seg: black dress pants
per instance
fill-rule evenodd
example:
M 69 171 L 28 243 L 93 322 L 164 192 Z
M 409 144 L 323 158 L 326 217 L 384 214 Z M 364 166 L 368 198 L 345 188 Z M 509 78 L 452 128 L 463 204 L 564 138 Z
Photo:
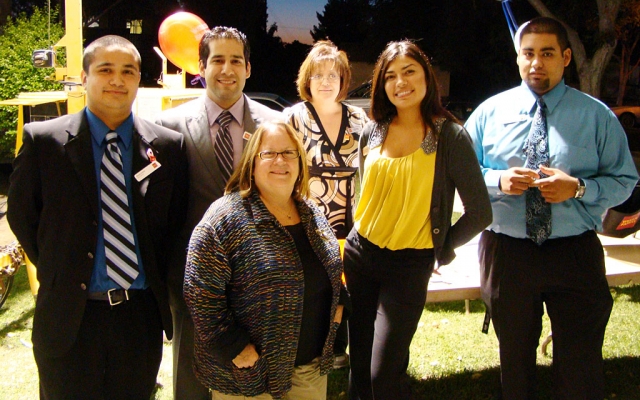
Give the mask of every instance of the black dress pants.
M 602 349 L 605 331 L 612 308 L 613 302 L 606 279 L 603 248 L 595 232 L 590 231 L 578 236 L 547 240 L 540 247 L 528 239 L 519 239 L 485 230 L 480 237 L 479 249 L 482 297 L 491 316 L 500 346 L 502 396 L 504 400 L 519 400 L 536 399 L 536 353 L 542 329 L 543 302 L 546 306 L 553 332 L 553 391 L 555 399 L 588 399 L 601 400 L 605 397 Z
M 163 329 L 159 310 L 152 292 L 149 288 L 124 303 L 111 307 L 107 301 L 88 301 L 76 341 L 72 348 L 63 357 L 50 357 L 35 347 L 34 354 L 39 373 L 41 399 L 82 399 L 105 400 L 117 399 L 148 400 L 153 392 L 162 356 Z
M 426 302 L 427 287 L 434 265 L 433 249 L 407 249 L 395 251 L 379 248 L 361 236 L 353 229 L 346 241 L 344 259 L 346 282 L 351 296 L 353 311 L 349 319 L 349 333 L 351 370 L 349 385 L 349 397 L 353 400 L 395 400 L 412 398 L 409 378 L 406 372 L 409 361 L 409 348 Z

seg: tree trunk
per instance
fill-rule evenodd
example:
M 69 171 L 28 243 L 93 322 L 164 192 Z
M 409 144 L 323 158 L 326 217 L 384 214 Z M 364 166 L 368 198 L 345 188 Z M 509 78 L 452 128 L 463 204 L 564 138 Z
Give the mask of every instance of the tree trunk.
M 527 0 L 541 16 L 551 17 L 557 19 L 563 23 L 567 29 L 572 50 L 573 58 L 578 72 L 580 83 L 580 90 L 597 98 L 600 96 L 601 88 L 601 83 L 604 72 L 614 52 L 617 42 L 615 31 L 615 20 L 622 0 L 597 0 L 599 15 L 599 33 L 604 39 L 601 45 L 596 51 L 591 59 L 587 59 L 585 48 L 577 32 L 552 13 L 541 0 Z
M 622 106 L 626 89 L 626 83 L 628 78 L 627 71 L 628 66 L 627 47 L 623 45 L 621 51 L 620 63 L 619 68 L 619 76 L 618 91 L 616 101 L 616 106 Z
M 2 26 L 6 23 L 7 19 L 11 12 L 12 2 L 12 0 L 0 0 L 0 27 Z

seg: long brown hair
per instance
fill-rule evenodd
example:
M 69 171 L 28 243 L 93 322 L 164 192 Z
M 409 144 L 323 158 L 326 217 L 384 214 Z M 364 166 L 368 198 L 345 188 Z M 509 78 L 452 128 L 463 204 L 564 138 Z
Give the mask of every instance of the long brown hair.
M 384 122 L 389 120 L 397 114 L 397 109 L 390 101 L 385 91 L 385 75 L 390 63 L 400 56 L 406 56 L 411 58 L 421 65 L 425 73 L 427 88 L 426 94 L 420 105 L 422 118 L 425 124 L 436 134 L 434 120 L 439 117 L 445 117 L 453 121 L 458 122 L 458 120 L 447 110 L 443 107 L 440 97 L 439 85 L 429 59 L 421 49 L 413 42 L 409 40 L 389 42 L 386 47 L 377 60 L 374 70 L 372 82 L 371 101 L 371 115 L 374 120 L 379 123 Z

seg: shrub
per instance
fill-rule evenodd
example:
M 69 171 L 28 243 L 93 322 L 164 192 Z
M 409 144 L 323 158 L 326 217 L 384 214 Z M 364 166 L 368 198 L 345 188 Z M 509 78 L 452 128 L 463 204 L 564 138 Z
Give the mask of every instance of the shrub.
M 3 32 L 0 36 L 0 100 L 13 99 L 21 92 L 31 92 L 57 90 L 62 90 L 62 85 L 52 80 L 45 79 L 54 73 L 54 68 L 36 68 L 32 66 L 31 59 L 33 50 L 48 48 L 62 37 L 64 33 L 64 29 L 59 19 L 59 9 L 52 10 L 49 17 L 47 10 L 35 7 L 31 15 L 23 13 L 14 18 L 8 18 L 6 23 L 2 28 Z M 16 106 L 0 107 L 0 160 L 13 159 L 18 111 Z

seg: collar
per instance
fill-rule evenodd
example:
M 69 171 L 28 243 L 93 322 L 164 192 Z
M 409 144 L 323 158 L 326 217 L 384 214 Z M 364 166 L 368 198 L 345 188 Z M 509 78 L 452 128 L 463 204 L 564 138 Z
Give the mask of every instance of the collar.
M 225 110 L 207 96 L 205 94 L 205 106 L 210 127 L 212 127 L 220 114 Z M 243 126 L 244 114 L 244 108 L 245 102 L 244 95 L 240 95 L 242 96 L 227 110 L 232 114 L 236 122 Z
M 446 118 L 440 117 L 435 120 L 434 123 L 436 130 L 435 136 L 430 130 L 421 143 L 421 147 L 426 154 L 430 154 L 436 151 L 439 137 Z M 376 125 L 369 139 L 369 145 L 370 149 L 376 148 L 383 143 L 388 131 L 390 120 L 384 122 Z
M 551 90 L 542 96 L 546 105 L 547 115 L 552 114 L 554 109 L 560 102 L 562 98 L 568 89 L 563 79 Z M 539 96 L 532 91 L 523 80 L 520 87 L 524 93 L 522 100 L 523 109 L 527 110 L 531 114 L 535 112 L 537 99 Z
M 91 134 L 96 143 L 101 146 L 104 142 L 107 133 L 111 131 L 102 120 L 101 120 L 85 106 L 85 113 L 89 126 Z M 133 114 L 131 113 L 127 119 L 119 126 L 115 129 L 126 150 L 131 146 L 133 135 Z

